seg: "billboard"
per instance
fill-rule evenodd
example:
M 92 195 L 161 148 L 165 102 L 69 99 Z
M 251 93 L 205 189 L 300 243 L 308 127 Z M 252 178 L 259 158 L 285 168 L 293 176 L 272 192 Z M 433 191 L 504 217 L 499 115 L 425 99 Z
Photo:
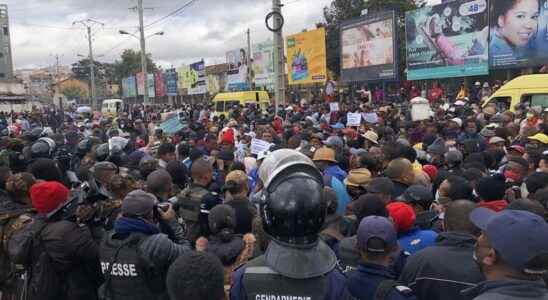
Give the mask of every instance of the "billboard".
M 154 74 L 154 75 L 155 95 L 158 97 L 162 97 L 166 96 L 166 92 L 165 77 L 164 73 L 161 71 L 159 71 Z
M 137 95 L 137 85 L 136 78 L 135 76 L 131 76 L 127 78 L 127 85 L 128 93 L 128 97 L 136 97 Z
M 136 74 L 137 88 L 137 92 L 139 96 L 140 96 L 144 95 L 145 77 L 143 72 L 140 72 Z
M 535 66 L 548 63 L 548 19 L 548 0 L 524 0 L 520 1 L 510 0 L 499 0 L 495 1 L 491 1 L 490 16 L 491 29 L 489 46 L 490 54 L 489 60 L 492 68 L 509 68 Z
M 343 81 L 370 81 L 386 79 L 396 79 L 397 69 L 396 55 L 395 22 L 394 12 L 389 12 L 370 17 L 366 16 L 358 19 L 346 22 L 341 25 L 341 76 Z
M 177 96 L 178 94 L 178 74 L 176 70 L 177 69 L 170 69 L 166 70 L 165 76 L 166 94 L 169 96 Z
M 471 1 L 458 0 L 433 6 L 426 7 L 406 13 L 407 80 L 413 80 L 484 75 L 488 74 L 488 37 L 489 33 L 487 0 L 477 0 Z
M 187 65 L 183 65 L 177 69 L 178 79 L 178 88 L 181 92 L 186 89 L 188 91 L 191 85 L 192 77 L 191 71 L 189 66 Z
M 123 78 L 122 81 L 122 97 L 125 98 L 129 98 L 129 83 L 128 78 Z
M 248 54 L 246 50 L 242 48 L 233 50 L 226 53 L 226 60 L 229 67 L 227 72 L 227 76 L 226 91 L 237 91 L 244 90 L 248 89 L 247 76 L 248 72 L 247 57 Z
M 269 90 L 273 90 L 274 80 L 274 51 L 273 42 L 270 40 L 265 42 L 261 43 L 254 44 L 253 51 L 253 61 L 252 68 L 253 68 L 255 87 L 265 87 Z
M 207 93 L 207 77 L 205 71 L 205 63 L 202 59 L 202 61 L 194 63 L 189 65 L 190 69 L 190 87 L 188 91 L 189 96 L 190 95 L 203 94 Z
M 325 28 L 319 28 L 319 29 L 288 36 L 286 42 L 287 55 L 288 79 L 290 85 L 317 83 L 324 83 L 327 79 L 326 53 L 325 32 Z

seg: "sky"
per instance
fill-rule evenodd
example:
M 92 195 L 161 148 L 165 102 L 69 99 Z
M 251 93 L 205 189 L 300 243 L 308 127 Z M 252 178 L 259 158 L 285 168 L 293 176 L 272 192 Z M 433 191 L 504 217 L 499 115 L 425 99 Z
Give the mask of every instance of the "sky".
M 119 34 L 119 29 L 135 33 L 138 23 L 138 14 L 128 8 L 136 6 L 136 0 L 0 0 L 0 3 L 8 4 L 11 32 L 12 51 L 15 69 L 44 67 L 53 65 L 57 54 L 61 65 L 68 65 L 80 59 L 79 55 L 88 56 L 88 44 L 85 28 L 79 23 L 72 25 L 74 21 L 93 19 L 105 24 L 93 26 L 93 49 L 96 61 L 111 62 L 119 58 L 124 49 L 139 49 L 139 41 L 134 37 Z M 147 52 L 152 54 L 154 61 L 165 68 L 192 63 L 204 58 L 207 64 L 225 63 L 225 51 L 246 46 L 246 30 L 250 28 L 252 42 L 262 42 L 272 38 L 272 33 L 265 28 L 264 19 L 267 13 L 271 11 L 271 0 L 197 0 L 180 13 L 146 28 L 146 36 L 163 30 L 164 36 L 153 36 L 147 39 Z M 316 23 L 323 21 L 323 9 L 332 0 L 282 0 L 285 20 L 284 35 L 296 33 L 306 29 L 314 29 Z M 149 24 L 185 5 L 190 0 L 144 0 L 145 13 L 144 23 Z

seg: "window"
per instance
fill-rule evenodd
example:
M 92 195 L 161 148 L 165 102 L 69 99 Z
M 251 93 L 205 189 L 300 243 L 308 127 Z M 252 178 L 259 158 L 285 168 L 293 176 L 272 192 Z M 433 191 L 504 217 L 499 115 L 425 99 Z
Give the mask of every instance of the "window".
M 7 36 L 9 35 L 9 31 L 7 26 L 3 27 L 3 33 L 6 37 Z
M 225 108 L 227 111 L 234 108 L 234 107 L 239 106 L 240 102 L 238 101 L 227 101 L 225 107 Z
M 498 111 L 505 111 L 509 109 L 511 104 L 511 97 L 507 96 L 503 96 L 501 97 L 495 97 L 491 102 L 491 103 L 495 103 Z
M 535 95 L 532 95 L 531 98 L 531 106 L 540 106 L 544 108 L 548 107 L 548 94 L 539 94 Z
M 216 103 L 215 111 L 220 112 L 224 112 L 224 102 L 220 101 Z
M 0 78 L 5 78 L 5 73 L 0 73 Z

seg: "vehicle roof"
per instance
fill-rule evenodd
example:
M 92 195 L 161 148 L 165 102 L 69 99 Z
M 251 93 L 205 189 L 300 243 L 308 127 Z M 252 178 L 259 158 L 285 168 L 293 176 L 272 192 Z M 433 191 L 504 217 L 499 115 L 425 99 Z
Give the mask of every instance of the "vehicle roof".
M 104 102 L 102 103 L 109 102 L 123 102 L 123 100 L 119 99 L 106 99 L 102 101 Z
M 510 81 L 501 87 L 500 90 L 516 89 L 531 88 L 531 89 L 538 88 L 548 88 L 548 74 L 535 74 L 531 75 L 526 75 L 518 77 Z
M 262 97 L 266 96 L 268 99 L 268 93 L 265 91 L 244 91 L 240 92 L 232 92 L 220 93 L 215 96 L 213 100 L 213 101 L 228 100 L 238 100 L 242 98 L 248 98 L 254 100 L 255 98 L 255 93 L 260 93 L 258 94 Z M 259 99 L 262 101 L 269 101 L 266 99 Z

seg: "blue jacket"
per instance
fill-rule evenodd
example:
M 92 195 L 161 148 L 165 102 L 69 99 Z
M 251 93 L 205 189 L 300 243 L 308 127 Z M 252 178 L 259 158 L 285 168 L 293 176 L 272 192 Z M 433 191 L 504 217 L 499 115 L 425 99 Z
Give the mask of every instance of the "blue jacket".
M 350 196 L 347 191 L 346 187 L 343 182 L 336 177 L 331 175 L 326 175 L 322 178 L 324 178 L 324 184 L 329 187 L 333 189 L 336 194 L 338 204 L 336 212 L 342 216 L 346 215 L 346 207 L 352 200 Z
M 322 175 L 326 176 L 327 175 L 335 177 L 343 183 L 347 176 L 347 173 L 338 166 L 339 165 L 334 164 L 325 169 L 324 174 Z
M 479 300 L 497 300 L 501 299 L 510 300 L 525 300 L 529 299 L 542 300 L 548 300 L 548 289 L 543 281 L 539 281 L 507 280 L 502 280 L 498 281 L 487 281 L 480 283 L 475 287 L 462 291 L 462 294 L 466 296 L 470 299 Z
M 387 267 L 380 265 L 368 263 L 360 263 L 357 270 L 351 271 L 348 275 L 348 288 L 351 295 L 359 300 L 364 300 L 375 299 L 375 295 L 378 287 L 381 282 L 387 280 L 396 280 L 395 274 Z M 387 295 L 386 300 L 412 299 L 416 299 L 409 288 L 404 288 L 402 292 L 395 288 Z
M 349 299 L 347 287 L 347 279 L 339 269 L 335 267 L 335 269 L 331 271 L 325 275 L 328 279 L 328 284 L 327 295 L 324 300 L 332 300 Z M 243 285 L 243 278 L 245 271 L 245 265 L 237 270 L 233 273 L 233 283 L 230 290 L 230 300 L 256 300 L 254 299 L 247 299 L 247 294 L 244 286 Z
M 399 235 L 398 242 L 400 246 L 403 250 L 411 255 L 427 247 L 434 245 L 436 241 L 438 235 L 435 231 L 429 230 L 422 230 L 417 227 L 414 227 L 409 231 Z

